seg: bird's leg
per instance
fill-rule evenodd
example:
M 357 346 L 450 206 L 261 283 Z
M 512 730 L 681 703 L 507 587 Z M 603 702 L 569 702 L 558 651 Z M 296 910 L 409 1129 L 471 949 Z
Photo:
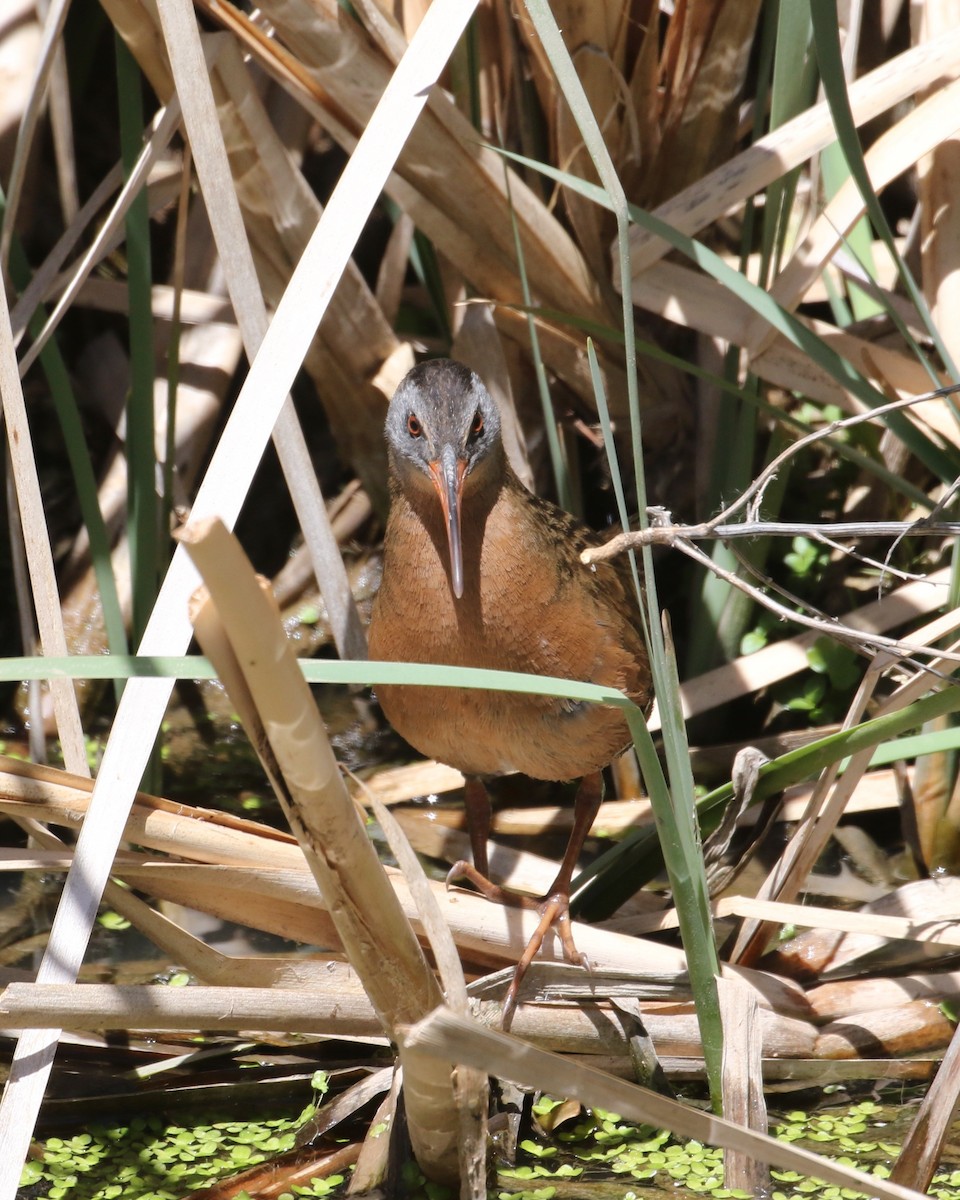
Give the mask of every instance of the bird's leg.
M 464 802 L 473 860 L 472 864 L 463 859 L 455 862 L 448 873 L 446 881 L 448 887 L 456 880 L 466 878 L 486 896 L 491 899 L 502 900 L 501 890 L 489 881 L 488 850 L 487 846 L 490 823 L 490 802 L 488 792 L 482 780 L 475 776 L 467 776 L 465 780 Z
M 466 878 L 488 899 L 515 907 L 534 909 L 540 914 L 538 924 L 519 961 L 504 1003 L 504 1028 L 508 1028 L 516 1005 L 520 985 L 529 966 L 540 950 L 550 928 L 556 928 L 566 961 L 576 965 L 588 965 L 584 956 L 578 952 L 572 936 L 569 908 L 571 882 L 585 841 L 599 809 L 603 793 L 602 773 L 598 771 L 582 778 L 574 803 L 574 822 L 560 868 L 547 894 L 539 899 L 514 893 L 492 882 L 488 876 L 487 841 L 490 817 L 489 797 L 482 781 L 471 776 L 466 780 L 465 801 L 474 865 L 461 860 L 453 865 L 447 877 L 448 885 L 457 879 Z
M 467 776 L 465 782 L 464 800 L 474 868 L 485 878 L 489 876 L 488 858 L 488 841 L 491 813 L 490 799 L 484 783 L 476 776 Z
M 529 966 L 540 950 L 547 932 L 555 926 L 561 942 L 566 961 L 575 965 L 589 966 L 586 956 L 578 952 L 573 939 L 569 911 L 569 903 L 572 878 L 585 841 L 599 810 L 603 794 L 602 773 L 598 771 L 584 777 L 579 786 L 574 803 L 574 823 L 559 871 L 548 892 L 537 906 L 540 918 L 538 925 L 518 962 L 513 979 L 504 1000 L 502 1021 L 504 1030 L 509 1028 L 517 1002 L 520 985 Z

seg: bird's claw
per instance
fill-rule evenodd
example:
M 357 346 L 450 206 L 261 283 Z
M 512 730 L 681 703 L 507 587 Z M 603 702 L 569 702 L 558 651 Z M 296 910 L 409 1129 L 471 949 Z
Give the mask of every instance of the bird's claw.
M 504 1030 L 509 1029 L 517 1004 L 520 987 L 528 968 L 539 952 L 550 929 L 556 930 L 566 962 L 590 970 L 590 964 L 586 955 L 578 951 L 573 938 L 569 908 L 569 896 L 566 891 L 556 890 L 539 899 L 510 891 L 492 882 L 467 861 L 461 860 L 453 865 L 445 879 L 448 888 L 458 881 L 467 880 L 489 900 L 512 907 L 536 911 L 538 915 L 538 923 L 519 960 L 511 983 L 504 1000 L 502 1022 Z
M 494 883 L 470 863 L 465 860 L 460 860 L 453 865 L 447 875 L 445 883 L 448 889 L 458 882 L 465 880 L 472 884 L 485 898 L 494 902 L 515 907 L 533 907 L 540 902 L 532 898 L 514 893 Z
M 509 1030 L 517 1005 L 520 987 L 530 965 L 540 950 L 547 934 L 551 928 L 555 929 L 560 940 L 565 960 L 572 965 L 580 966 L 590 971 L 590 964 L 586 955 L 578 951 L 573 938 L 569 908 L 569 895 L 565 892 L 554 892 L 535 904 L 539 917 L 538 925 L 528 942 L 514 972 L 514 976 L 504 1000 L 502 1016 L 502 1029 Z

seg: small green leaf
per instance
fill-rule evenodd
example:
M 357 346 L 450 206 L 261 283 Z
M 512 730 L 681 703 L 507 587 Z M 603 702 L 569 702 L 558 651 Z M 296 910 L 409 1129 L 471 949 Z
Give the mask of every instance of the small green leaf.
M 807 651 L 807 659 L 812 670 L 818 673 L 827 675 L 833 688 L 839 691 L 844 691 L 854 686 L 860 678 L 859 658 L 851 648 L 825 637 L 817 640 Z
M 558 1152 L 557 1147 L 547 1146 L 542 1146 L 528 1139 L 520 1143 L 521 1148 L 534 1157 L 539 1158 L 546 1158 L 555 1156 Z
M 810 677 L 802 681 L 800 691 L 783 701 L 785 708 L 791 711 L 815 713 L 823 700 L 827 690 L 825 681 L 818 677 Z
M 39 1182 L 44 1177 L 43 1164 L 35 1160 L 31 1159 L 26 1162 L 22 1171 L 19 1185 L 21 1188 L 29 1186 Z
M 816 543 L 804 537 L 799 536 L 792 539 L 792 550 L 784 556 L 784 563 L 798 579 L 805 579 L 813 575 L 821 549 Z
M 742 637 L 740 645 L 740 652 L 742 656 L 748 656 L 764 648 L 768 645 L 769 640 L 767 631 L 760 627 L 756 627 L 748 632 Z
M 102 927 L 113 930 L 125 930 L 130 928 L 130 922 L 115 911 L 108 910 L 101 913 L 98 918 L 98 922 Z

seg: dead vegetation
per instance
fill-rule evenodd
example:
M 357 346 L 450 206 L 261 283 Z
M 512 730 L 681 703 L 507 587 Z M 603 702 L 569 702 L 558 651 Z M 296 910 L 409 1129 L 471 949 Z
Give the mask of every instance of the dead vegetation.
M 727 1145 L 729 1178 L 749 1179 L 755 1160 L 812 1169 L 762 1138 L 762 1081 L 927 1077 L 945 1060 L 894 1176 L 902 1187 L 926 1187 L 957 1098 L 952 1024 L 938 1006 L 955 1001 L 957 805 L 951 724 L 957 648 L 949 509 L 960 456 L 953 398 L 956 253 L 951 181 L 956 173 L 960 32 L 941 0 L 831 16 L 830 7 L 728 2 L 552 4 L 552 10 L 634 224 L 619 251 L 614 204 L 530 11 L 450 0 L 424 4 L 282 0 L 249 12 L 215 0 L 104 1 L 85 43 L 79 7 L 51 0 L 41 32 L 29 5 L 0 26 L 0 48 L 32 66 L 4 121 L 0 369 L 15 533 L 10 558 L 24 647 L 38 646 L 50 692 L 29 698 L 34 746 L 55 729 L 69 774 L 5 762 L 0 809 L 32 835 L 31 849 L 9 854 L 18 869 L 70 871 L 36 982 L 10 982 L 0 1001 L 3 1025 L 23 1034 L 0 1115 L 0 1198 L 13 1195 L 60 1030 L 276 1030 L 389 1038 L 401 1047 L 412 1141 L 424 1172 L 482 1193 L 487 1071 Z M 203 572 L 225 649 L 203 647 L 222 678 L 254 652 L 241 639 L 251 630 L 289 655 L 281 624 L 215 517 L 235 525 L 270 436 L 303 538 L 288 564 L 270 514 L 247 524 L 288 618 L 322 589 L 322 632 L 344 661 L 317 666 L 317 677 L 373 685 L 386 677 L 364 659 L 363 608 L 376 579 L 370 551 L 385 504 L 384 405 L 418 354 L 448 352 L 477 368 L 504 410 L 508 441 L 521 477 L 607 520 L 616 508 L 599 453 L 608 429 L 623 464 L 642 440 L 646 473 L 626 485 L 628 503 L 664 505 L 677 523 L 663 540 L 700 558 L 658 557 L 682 662 L 677 711 L 661 703 L 650 729 L 687 719 L 707 831 L 736 792 L 746 808 L 781 790 L 792 836 L 764 879 L 733 881 L 711 904 L 724 961 L 720 1008 L 741 1071 L 725 1072 L 725 1105 L 737 1128 L 627 1087 L 632 1034 L 645 1028 L 669 1077 L 700 1073 L 704 1051 L 670 899 L 639 889 L 661 866 L 636 774 L 624 767 L 595 827 L 622 840 L 610 863 L 630 884 L 600 874 L 581 901 L 600 920 L 576 930 L 594 973 L 537 967 L 508 1040 L 496 1032 L 498 972 L 516 960 L 534 918 L 422 880 L 398 830 L 388 834 L 402 869 L 380 872 L 353 809 L 457 789 L 461 780 L 434 764 L 376 773 L 348 798 L 301 683 L 239 675 L 229 692 L 291 817 L 295 838 L 219 813 L 136 794 L 178 674 L 193 632 L 188 606 Z M 101 894 L 197 981 L 187 992 L 75 983 Z M 183 930 L 158 907 L 166 900 L 325 949 L 323 956 L 232 959 Z M 832 837 L 864 862 L 849 815 L 901 808 L 910 846 L 902 867 L 874 852 L 868 872 L 836 882 L 815 869 Z M 83 725 L 110 697 L 69 677 L 110 673 L 48 660 L 108 650 L 124 686 L 94 786 L 89 777 Z M 147 82 L 148 113 L 105 111 L 102 73 L 114 32 Z M 418 851 L 452 862 L 463 855 L 463 834 L 401 807 L 399 824 Z M 537 892 L 553 864 L 496 849 L 492 867 L 510 885 Z M 209 535 L 222 548 L 203 565 L 156 533 L 184 522 L 193 553 Z M 620 319 L 625 278 L 641 351 L 635 374 Z M 726 520 L 756 523 L 749 542 L 703 525 L 738 497 Z M 734 756 L 749 742 L 764 749 L 746 783 Z M 122 123 L 137 130 L 125 169 L 117 163 Z M 865 153 L 852 150 L 840 89 Z M 789 551 L 770 527 L 794 522 Z M 824 647 L 834 633 L 850 648 L 845 658 Z M 784 925 L 813 930 L 778 943 Z M 502 810 L 493 835 L 517 828 Z M 253 608 L 229 617 L 243 590 Z M 563 810 L 539 814 L 555 833 Z M 907 1194 L 875 1180 L 874 1195 Z M 18 660 L 5 677 L 32 676 Z

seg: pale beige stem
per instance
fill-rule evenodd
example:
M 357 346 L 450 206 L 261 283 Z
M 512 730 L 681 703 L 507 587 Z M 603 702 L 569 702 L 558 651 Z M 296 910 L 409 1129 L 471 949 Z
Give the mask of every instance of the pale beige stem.
M 441 993 L 345 787 L 317 709 L 288 642 L 273 598 L 261 587 L 240 546 L 220 521 L 213 519 L 187 528 L 182 540 L 205 581 L 210 600 L 195 603 L 194 624 L 199 642 L 214 663 L 251 735 L 317 883 L 351 963 L 362 979 L 385 1032 L 393 1039 L 398 1026 L 427 1013 L 440 1003 Z M 403 1052 L 406 1106 L 412 1144 L 420 1166 L 430 1178 L 457 1178 L 457 1119 L 450 1072 L 417 1052 Z M 221 623 L 230 645 L 215 628 Z

